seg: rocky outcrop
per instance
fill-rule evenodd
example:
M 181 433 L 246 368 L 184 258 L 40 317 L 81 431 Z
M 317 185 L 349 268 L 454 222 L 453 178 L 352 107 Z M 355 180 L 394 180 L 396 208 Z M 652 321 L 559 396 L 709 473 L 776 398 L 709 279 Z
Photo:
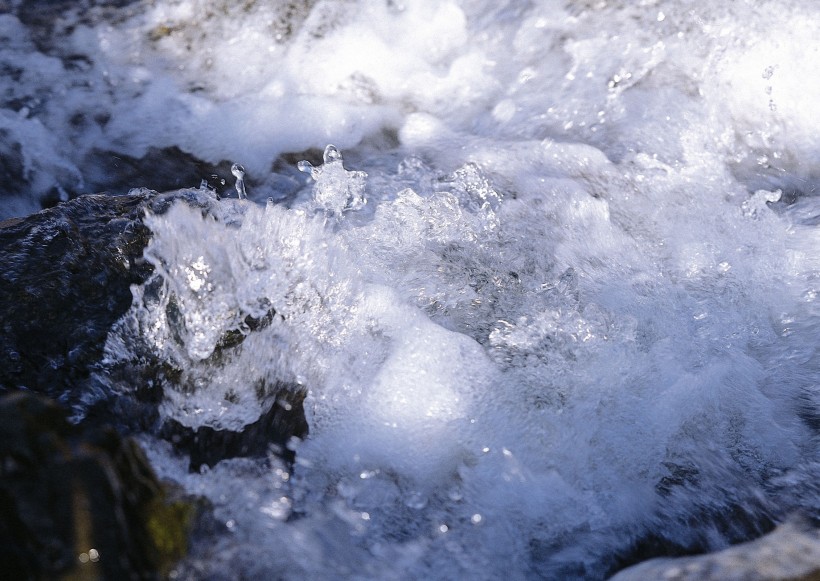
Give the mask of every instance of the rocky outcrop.
M 733 546 L 724 550 L 704 555 L 675 558 L 657 558 L 631 567 L 620 572 L 610 579 L 614 581 L 641 581 L 654 580 L 677 581 L 820 581 L 820 530 L 797 522 L 792 522 L 781 525 L 772 532 L 754 541 Z
M 190 471 L 199 471 L 203 464 L 212 467 L 223 459 L 237 457 L 264 457 L 272 450 L 289 463 L 294 460 L 294 454 L 288 447 L 288 440 L 294 436 L 301 438 L 307 435 L 308 429 L 303 406 L 304 393 L 298 389 L 284 387 L 281 391 L 282 396 L 256 421 L 244 427 L 242 431 L 220 430 L 205 426 L 194 430 L 174 420 L 166 421 L 163 425 L 160 434 L 163 438 L 173 443 L 176 449 L 188 455 Z
M 0 222 L 0 262 L 5 266 L 0 275 L 0 391 L 28 390 L 52 397 L 69 407 L 80 407 L 86 424 L 114 424 L 123 432 L 157 431 L 191 459 L 192 470 L 234 456 L 264 456 L 273 445 L 288 459 L 291 454 L 284 445 L 291 436 L 302 437 L 308 432 L 301 403 L 305 393 L 284 386 L 274 390 L 261 418 L 240 432 L 205 428 L 195 431 L 172 422 L 159 426 L 158 406 L 162 398 L 162 384 L 174 381 L 173 369 L 148 352 L 131 367 L 92 374 L 102 356 L 106 338 L 113 324 L 125 314 L 132 302 L 131 285 L 145 282 L 153 270 L 142 254 L 152 235 L 143 220 L 147 211 L 160 215 L 175 203 L 186 203 L 207 212 L 218 202 L 214 191 L 185 189 L 161 194 L 145 189 L 123 196 L 87 195 L 21 219 Z M 114 377 L 136 384 L 131 396 L 113 395 L 102 382 Z M 230 331 L 219 345 L 218 352 L 229 351 L 242 343 L 246 334 Z M 265 327 L 272 315 L 266 319 L 246 321 L 249 333 Z
M 151 193 L 145 192 L 119 197 L 101 195 L 85 196 L 21 219 L 12 219 L 0 223 L 0 263 L 4 264 L 0 276 L 0 387 L 6 390 L 23 388 L 63 398 L 88 376 L 89 366 L 100 358 L 107 333 L 113 323 L 126 312 L 131 303 L 130 284 L 143 282 L 152 269 L 141 256 L 150 234 L 142 223 L 145 207 L 153 197 Z

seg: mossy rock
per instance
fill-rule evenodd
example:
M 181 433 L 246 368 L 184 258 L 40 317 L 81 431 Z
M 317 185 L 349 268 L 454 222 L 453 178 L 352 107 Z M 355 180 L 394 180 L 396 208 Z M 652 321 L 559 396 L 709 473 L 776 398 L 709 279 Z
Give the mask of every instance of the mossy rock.
M 202 509 L 201 503 L 186 497 L 158 480 L 139 447 L 133 440 L 120 437 L 114 430 L 98 428 L 82 430 L 68 422 L 62 409 L 49 399 L 29 393 L 14 393 L 0 398 L 0 560 L 7 579 L 161 579 L 187 552 L 189 535 Z

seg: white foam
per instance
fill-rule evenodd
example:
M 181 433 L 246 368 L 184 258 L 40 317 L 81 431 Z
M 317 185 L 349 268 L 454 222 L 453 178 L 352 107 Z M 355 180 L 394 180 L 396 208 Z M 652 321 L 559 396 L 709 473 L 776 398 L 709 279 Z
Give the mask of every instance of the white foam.
M 242 163 L 250 199 L 264 199 L 272 162 L 278 154 L 334 144 L 344 155 L 309 170 L 300 191 L 281 205 L 213 200 L 205 190 L 192 193 L 212 216 L 181 205 L 148 220 L 154 236 L 147 254 L 163 279 L 135 290 L 135 306 L 108 342 L 112 363 L 139 342 L 182 371 L 183 387 L 167 384 L 162 413 L 188 425 L 238 429 L 256 419 L 279 381 L 303 385 L 310 437 L 298 446 L 294 479 L 274 490 L 231 462 L 210 474 L 186 477 L 159 451 L 157 461 L 169 474 L 211 497 L 240 540 L 212 551 L 213 566 L 284 577 L 455 578 L 603 577 L 616 554 L 648 531 L 713 548 L 733 539 L 709 518 L 738 509 L 779 518 L 794 507 L 816 511 L 816 501 L 788 474 L 811 473 L 816 450 L 817 304 L 817 127 L 814 64 L 819 38 L 817 8 L 796 1 L 707 7 L 697 2 L 622 3 L 433 1 L 278 4 L 177 0 L 140 5 L 117 20 L 74 29 L 71 50 L 95 56 L 85 70 L 69 71 L 36 52 L 18 21 L 4 18 L 12 59 L 24 54 L 43 75 L 67 75 L 63 99 L 29 115 L 0 113 L 0 121 L 31 148 L 31 166 L 46 182 L 95 146 L 139 154 L 151 146 L 175 145 L 205 160 Z M 272 309 L 278 316 L 218 358 L 220 338 Z M 105 125 L 71 134 L 67 118 L 78 111 L 111 114 Z M 225 478 L 236 477 L 261 501 L 225 498 Z M 29 79 L 16 90 L 32 95 L 44 85 Z M 285 523 L 291 502 L 302 518 Z

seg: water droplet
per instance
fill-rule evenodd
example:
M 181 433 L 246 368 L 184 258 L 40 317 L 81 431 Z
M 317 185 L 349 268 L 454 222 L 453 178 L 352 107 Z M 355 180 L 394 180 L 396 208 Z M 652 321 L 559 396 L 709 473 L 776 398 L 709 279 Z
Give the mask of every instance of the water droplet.
M 235 187 L 237 191 L 239 199 L 247 199 L 244 181 L 245 171 L 244 167 L 240 164 L 234 163 L 231 168 L 231 172 L 236 178 L 236 182 Z
M 326 146 L 323 156 L 324 163 L 330 163 L 342 160 L 342 156 L 338 149 L 334 145 L 330 144 Z

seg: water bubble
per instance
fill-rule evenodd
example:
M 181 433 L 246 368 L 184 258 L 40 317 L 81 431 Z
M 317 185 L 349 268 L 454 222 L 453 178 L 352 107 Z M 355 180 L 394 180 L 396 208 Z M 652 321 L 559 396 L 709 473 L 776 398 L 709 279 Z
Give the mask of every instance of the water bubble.
M 428 505 L 428 500 L 427 496 L 417 491 L 413 491 L 406 495 L 404 500 L 404 504 L 409 508 L 419 510 L 424 508 Z
M 447 495 L 449 499 L 455 502 L 462 500 L 463 496 L 463 493 L 459 486 L 453 486 L 448 490 Z

